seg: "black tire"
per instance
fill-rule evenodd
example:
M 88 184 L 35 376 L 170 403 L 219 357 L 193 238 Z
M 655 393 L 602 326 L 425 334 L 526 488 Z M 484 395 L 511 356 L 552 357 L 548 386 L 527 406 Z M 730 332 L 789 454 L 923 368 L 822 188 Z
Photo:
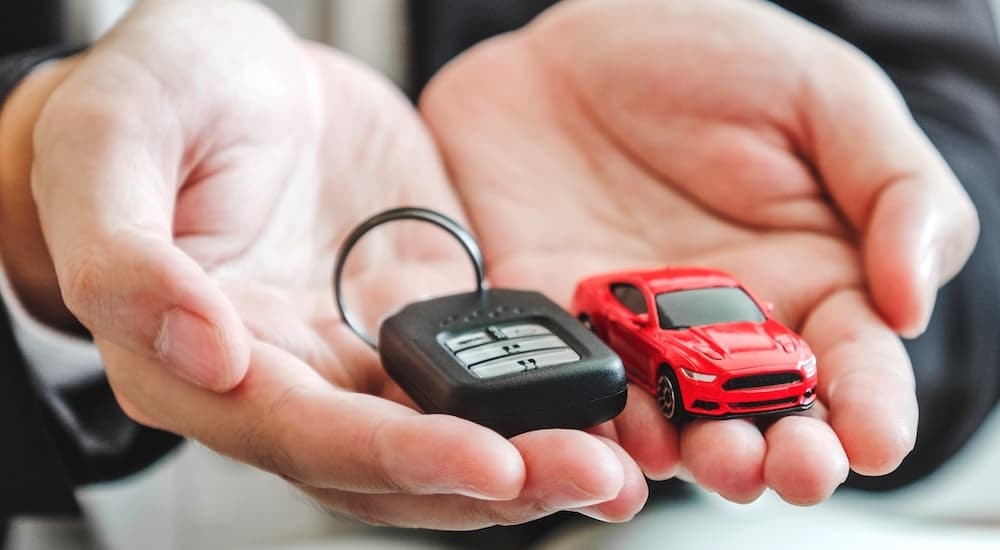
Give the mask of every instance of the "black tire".
M 589 330 L 593 332 L 594 328 L 589 316 L 584 313 L 580 313 L 577 318 L 582 325 Z
M 684 420 L 686 416 L 679 386 L 675 375 L 669 366 L 665 365 L 661 367 L 657 387 L 657 400 L 663 415 L 667 420 L 678 423 Z

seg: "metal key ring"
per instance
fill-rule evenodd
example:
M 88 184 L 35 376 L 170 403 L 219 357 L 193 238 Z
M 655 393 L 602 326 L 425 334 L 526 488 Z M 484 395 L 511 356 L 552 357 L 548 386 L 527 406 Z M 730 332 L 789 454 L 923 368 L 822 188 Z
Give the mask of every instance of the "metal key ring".
M 378 226 L 391 221 L 404 220 L 425 221 L 444 229 L 461 243 L 474 267 L 477 291 L 481 293 L 485 290 L 485 266 L 480 248 L 474 237 L 458 223 L 444 215 L 429 209 L 414 207 L 401 207 L 384 211 L 372 216 L 357 226 L 347 237 L 339 250 L 333 280 L 335 302 L 339 312 L 346 325 L 362 340 L 373 349 L 377 349 L 376 341 L 369 335 L 355 317 L 352 311 L 345 306 L 342 289 L 342 276 L 346 261 L 352 249 L 363 236 Z

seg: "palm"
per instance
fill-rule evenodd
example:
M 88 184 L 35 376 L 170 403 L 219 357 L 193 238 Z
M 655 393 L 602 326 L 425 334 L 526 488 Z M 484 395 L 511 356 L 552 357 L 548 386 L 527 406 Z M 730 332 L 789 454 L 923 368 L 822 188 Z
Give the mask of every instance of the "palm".
M 302 46 L 249 4 L 212 3 L 218 17 L 192 18 L 184 3 L 145 3 L 88 55 L 58 101 L 49 101 L 42 137 L 57 143 L 37 159 L 42 224 L 63 283 L 80 318 L 96 335 L 115 394 L 133 418 L 198 439 L 223 452 L 287 476 L 329 508 L 375 522 L 439 528 L 468 528 L 525 521 L 563 508 L 614 521 L 630 517 L 645 500 L 645 486 L 637 462 L 654 478 L 672 474 L 679 458 L 700 483 L 738 501 L 753 499 L 766 483 L 794 502 L 816 502 L 830 492 L 851 467 L 864 473 L 886 473 L 912 445 L 915 410 L 911 373 L 899 342 L 856 288 L 864 281 L 881 309 L 897 318 L 893 326 L 920 324 L 915 275 L 890 267 L 915 264 L 923 237 L 959 245 L 935 275 L 953 274 L 972 245 L 969 210 L 934 151 L 904 122 L 905 112 L 883 84 L 825 39 L 755 3 L 700 2 L 571 2 L 527 30 L 470 53 L 436 79 L 421 106 L 453 178 L 446 177 L 434 145 L 413 111 L 381 81 L 322 49 Z M 442 415 L 421 415 L 334 313 L 329 280 L 337 242 L 368 213 L 402 204 L 432 207 L 471 224 L 481 238 L 494 284 L 541 289 L 565 304 L 577 277 L 611 268 L 670 263 L 706 264 L 728 269 L 777 306 L 777 315 L 804 334 L 820 358 L 820 389 L 830 420 L 789 416 L 761 432 L 747 422 L 694 423 L 679 433 L 661 420 L 651 397 L 632 391 L 625 414 L 592 434 L 546 429 L 506 440 L 479 426 Z M 370 326 L 394 307 L 429 293 L 463 288 L 468 271 L 454 245 L 433 231 L 386 228 L 366 240 L 347 272 L 347 293 Z M 824 114 L 825 103 L 801 61 L 767 39 L 774 28 L 789 31 L 783 38 L 853 68 L 864 79 L 831 95 L 839 107 L 856 87 L 859 113 L 886 119 L 869 128 L 805 125 L 799 111 Z M 110 120 L 115 147 L 81 147 L 94 134 L 85 123 L 67 134 L 58 122 L 77 119 L 81 107 Z M 893 239 L 912 228 L 892 217 L 915 209 L 898 195 L 912 189 L 949 206 L 918 204 L 916 220 L 933 222 L 898 247 Z M 178 310 L 211 320 L 169 335 L 187 344 L 186 353 L 171 357 L 158 338 Z M 847 147 L 854 132 L 893 146 L 889 170 Z M 76 188 L 62 157 L 74 157 L 92 188 L 78 216 L 80 193 L 49 192 Z M 871 197 L 879 187 L 853 184 L 872 178 L 897 183 L 889 210 Z M 867 226 L 890 226 L 881 242 L 866 242 L 864 266 L 855 237 Z M 98 251 L 114 260 L 74 262 L 96 234 Z M 136 169 L 119 159 L 134 159 L 148 177 L 133 185 Z M 790 72 L 746 70 L 793 62 Z M 97 164 L 75 149 L 113 157 Z M 104 277 L 109 266 L 126 269 L 126 277 Z M 144 115 L 139 140 L 133 118 L 118 112 Z M 176 377 L 164 363 L 215 392 Z M 128 83 L 109 96 L 105 82 Z M 94 107 L 84 97 L 113 98 Z
M 736 500 L 752 500 L 767 483 L 795 502 L 809 502 L 821 497 L 843 480 L 848 462 L 864 473 L 884 472 L 894 466 L 885 460 L 913 435 L 863 427 L 867 415 L 912 415 L 912 393 L 887 405 L 865 398 L 866 385 L 894 380 L 907 385 L 907 363 L 897 339 L 876 315 L 859 289 L 863 282 L 860 244 L 837 206 L 813 170 L 797 110 L 801 84 L 782 62 L 778 47 L 752 32 L 706 36 L 644 24 L 665 17 L 656 6 L 633 12 L 595 4 L 538 22 L 526 31 L 493 41 L 465 55 L 439 77 L 422 100 L 422 110 L 435 133 L 473 223 L 482 240 L 494 284 L 542 289 L 566 305 L 576 279 L 612 269 L 670 265 L 704 265 L 728 270 L 777 307 L 776 315 L 812 343 L 820 363 L 820 415 L 834 426 L 812 418 L 788 418 L 769 428 L 763 438 L 746 422 L 694 423 L 678 435 L 671 426 L 651 431 L 647 421 L 655 404 L 648 397 L 633 398 L 615 430 L 625 447 L 653 475 L 666 475 L 677 452 L 699 482 Z M 862 346 L 852 346 L 851 339 L 865 342 L 869 352 L 892 364 L 881 373 L 853 376 L 872 363 Z M 747 59 L 781 68 L 775 71 L 745 69 Z M 691 58 L 714 69 L 706 72 L 690 65 Z M 713 21 L 724 29 L 726 19 L 715 13 Z M 673 58 L 664 52 L 697 52 Z
M 225 309 L 234 306 L 239 326 L 250 330 L 249 368 L 239 385 L 224 394 L 204 391 L 175 376 L 145 349 L 136 350 L 96 335 L 110 381 L 120 402 L 134 419 L 198 439 L 214 449 L 288 477 L 329 508 L 372 521 L 441 528 L 468 528 L 500 523 L 520 523 L 567 507 L 612 520 L 631 516 L 646 498 L 640 470 L 615 443 L 575 431 L 544 431 L 506 440 L 478 425 L 444 416 L 422 415 L 379 366 L 377 358 L 337 317 L 331 297 L 331 276 L 337 243 L 366 215 L 399 204 L 426 206 L 466 221 L 429 134 L 404 98 L 372 73 L 321 47 L 295 51 L 273 26 L 267 25 L 216 60 L 202 60 L 203 72 L 158 76 L 167 81 L 187 78 L 189 86 L 218 93 L 200 100 L 216 110 L 177 114 L 195 126 L 189 133 L 213 135 L 213 141 L 188 143 L 180 173 L 172 243 L 184 253 L 177 261 L 205 269 L 222 291 Z M 346 268 L 345 287 L 353 308 L 371 324 L 406 301 L 434 292 L 466 288 L 469 268 L 452 242 L 430 228 L 388 227 L 365 239 Z M 263 93 L 232 96 L 226 86 L 199 84 L 198 77 L 233 73 L 212 68 L 212 61 L 230 62 L 234 50 L 241 53 L 245 73 L 264 77 L 249 84 Z M 205 362 L 216 368 L 218 342 L 203 341 Z M 176 277 L 171 284 L 190 284 L 188 277 Z M 252 51 L 258 42 L 266 45 L 266 53 Z M 177 50 L 164 50 L 170 60 Z
M 234 303 L 254 337 L 300 359 L 339 387 L 355 391 L 380 392 L 386 379 L 371 355 L 338 319 L 330 296 L 332 268 L 337 245 L 361 218 L 394 205 L 409 204 L 431 207 L 463 220 L 454 192 L 447 181 L 432 141 L 404 97 L 363 66 L 322 47 L 310 48 L 307 70 L 316 76 L 317 90 L 303 102 L 294 86 L 279 104 L 307 111 L 284 116 L 297 123 L 287 147 L 277 148 L 264 136 L 262 149 L 248 151 L 234 165 L 261 167 L 260 157 L 275 159 L 273 167 L 263 163 L 265 171 L 291 174 L 273 190 L 275 197 L 253 196 L 264 215 L 251 216 L 239 209 L 229 224 L 205 215 L 213 205 L 212 196 L 236 196 L 247 183 L 242 172 L 216 174 L 212 182 L 192 181 L 184 184 L 191 189 L 212 185 L 215 190 L 187 201 L 183 191 L 178 202 L 182 213 L 197 223 L 215 223 L 219 230 L 188 239 L 189 228 L 177 227 L 179 246 L 212 271 Z M 460 264 L 450 265 L 447 261 L 460 255 L 438 240 L 442 236 L 388 228 L 364 240 L 351 264 L 345 281 L 353 306 L 372 322 L 399 304 L 399 300 L 425 290 L 422 275 L 439 281 Z M 385 270 L 391 266 L 407 276 L 388 277 Z M 342 361 L 343 355 L 359 354 L 364 360 Z M 320 121 L 309 126 L 301 121 Z M 248 220 L 258 226 L 246 228 Z M 222 149 L 220 156 L 232 153 Z
M 307 47 L 306 65 L 287 59 L 268 68 L 268 79 L 291 81 L 285 86 L 275 86 L 266 108 L 253 98 L 227 102 L 217 118 L 229 122 L 215 132 L 240 136 L 236 143 L 210 150 L 198 162 L 181 170 L 193 174 L 179 185 L 174 231 L 177 246 L 212 274 L 252 334 L 255 348 L 267 347 L 270 354 L 265 361 L 253 356 L 256 377 L 291 376 L 291 381 L 272 380 L 275 398 L 296 380 L 319 392 L 332 385 L 349 391 L 381 395 L 410 404 L 404 394 L 390 382 L 373 355 L 340 320 L 331 299 L 331 274 L 337 245 L 362 217 L 397 204 L 422 205 L 464 219 L 429 136 L 404 97 L 366 68 L 324 47 Z M 354 306 L 369 322 L 430 288 L 450 288 L 449 275 L 463 270 L 461 255 L 437 234 L 387 228 L 365 240 L 350 264 L 345 283 Z M 171 399 L 161 388 L 168 381 L 159 377 L 143 381 L 144 394 L 119 395 L 124 405 L 151 423 L 171 428 L 159 409 L 169 407 L 157 401 Z M 106 351 L 113 383 L 126 368 L 132 376 L 138 357 L 108 342 L 99 342 Z M 260 188 L 258 193 L 246 194 L 247 186 Z

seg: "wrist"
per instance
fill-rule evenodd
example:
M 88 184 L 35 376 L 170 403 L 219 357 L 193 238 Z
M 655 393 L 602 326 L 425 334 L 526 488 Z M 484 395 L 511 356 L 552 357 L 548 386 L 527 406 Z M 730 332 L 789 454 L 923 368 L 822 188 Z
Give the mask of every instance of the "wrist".
M 33 158 L 33 134 L 35 123 L 48 98 L 77 62 L 75 57 L 43 63 L 19 82 L 0 109 L 0 255 L 12 287 L 27 311 L 38 320 L 55 328 L 73 329 L 79 325 L 63 304 L 55 272 L 44 240 L 31 190 L 31 169 Z

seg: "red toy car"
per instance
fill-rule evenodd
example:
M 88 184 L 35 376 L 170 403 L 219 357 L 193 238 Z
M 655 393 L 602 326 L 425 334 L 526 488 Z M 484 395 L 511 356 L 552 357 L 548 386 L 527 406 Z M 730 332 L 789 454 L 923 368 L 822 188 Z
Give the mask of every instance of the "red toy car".
M 589 278 L 579 282 L 573 300 L 572 311 L 621 357 L 631 381 L 657 396 L 663 415 L 670 420 L 680 420 L 687 416 L 728 418 L 807 409 L 814 404 L 817 379 L 815 356 L 802 338 L 782 325 L 770 315 L 771 306 L 760 303 L 733 277 L 720 271 L 697 268 L 668 268 L 653 271 L 613 273 Z

